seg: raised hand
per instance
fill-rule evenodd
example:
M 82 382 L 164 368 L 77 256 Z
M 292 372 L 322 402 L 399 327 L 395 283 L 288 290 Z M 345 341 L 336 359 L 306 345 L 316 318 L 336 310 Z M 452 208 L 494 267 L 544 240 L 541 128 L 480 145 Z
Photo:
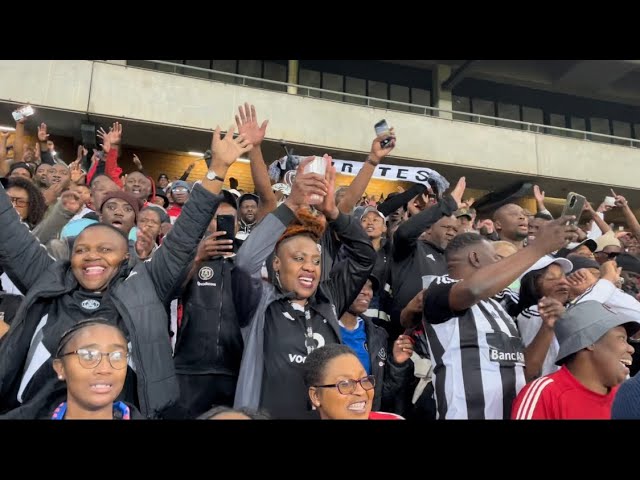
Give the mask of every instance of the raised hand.
M 295 211 L 301 207 L 308 204 L 307 199 L 312 195 L 316 195 L 323 196 L 327 195 L 328 189 L 328 182 L 323 175 L 315 173 L 304 173 L 304 170 L 307 165 L 314 161 L 315 156 L 309 156 L 302 160 L 297 169 L 295 178 L 291 187 L 291 192 L 285 203 L 291 210 Z
M 38 128 L 38 134 L 37 132 L 38 141 L 41 142 L 45 142 L 49 139 L 49 134 L 47 132 L 47 126 L 45 123 L 41 123 Z
M 393 150 L 396 144 L 396 138 L 393 127 L 389 129 L 391 136 L 391 141 L 383 148 L 381 145 L 381 141 L 390 136 L 386 133 L 378 136 L 373 140 L 369 156 L 370 161 L 377 165 L 385 157 Z
M 64 187 L 64 183 L 55 183 L 46 189 L 41 191 L 45 199 L 46 204 L 49 206 L 56 202 L 58 197 L 62 191 Z
M 141 171 L 143 170 L 143 166 L 141 161 L 139 157 L 135 154 L 133 154 L 133 162 L 138 170 Z
M 81 170 L 80 163 L 81 159 L 78 159 L 70 164 L 69 165 L 70 175 L 70 179 L 72 183 L 78 184 L 82 184 L 82 181 L 86 174 Z
M 155 244 L 154 240 L 149 233 L 143 229 L 138 229 L 136 235 L 135 249 L 137 254 L 140 259 L 147 259 L 151 254 Z
M 251 143 L 255 147 L 259 146 L 264 139 L 269 120 L 265 120 L 259 127 L 255 107 L 256 106 L 245 103 L 243 108 L 242 105 L 238 107 L 239 115 L 234 116 L 238 129 L 238 133 L 244 137 L 247 142 Z
M 97 137 L 103 142 L 99 145 L 102 146 L 104 152 L 107 153 L 109 152 L 111 148 L 110 135 L 101 127 L 97 132 Z
M 615 206 L 619 208 L 622 208 L 628 206 L 628 203 L 625 197 L 621 195 L 617 195 L 611 188 L 611 191 L 615 199 Z
M 541 255 L 543 255 L 554 252 L 566 246 L 570 242 L 575 242 L 577 239 L 577 226 L 570 224 L 570 221 L 575 220 L 574 216 L 566 216 L 543 223 L 540 228 L 535 238 L 531 243 L 531 247 L 538 248 Z
M 233 136 L 235 130 L 235 126 L 231 125 L 222 140 L 220 134 L 221 130 L 218 125 L 213 133 L 211 145 L 212 158 L 211 165 L 213 170 L 216 171 L 216 167 L 227 169 L 243 154 L 249 152 L 254 146 L 241 135 L 234 139 Z
M 227 234 L 223 231 L 216 231 L 200 242 L 196 256 L 196 261 L 206 261 L 212 258 L 220 256 L 228 256 L 232 254 L 233 246 L 233 240 L 223 239 L 217 238 Z M 232 234 L 234 232 L 228 232 Z
M 63 209 L 75 215 L 75 214 L 79 213 L 83 206 L 80 196 L 75 192 L 70 190 L 66 190 L 61 196 L 61 201 Z
M 557 300 L 549 297 L 542 297 L 538 303 L 538 310 L 544 325 L 548 328 L 553 329 L 556 322 L 565 312 L 565 308 L 563 304 Z
M 393 345 L 393 359 L 396 364 L 402 364 L 409 360 L 412 355 L 414 350 L 413 343 L 409 336 L 405 335 L 400 335 Z
M 324 197 L 322 202 L 318 206 L 318 210 L 322 212 L 328 220 L 334 220 L 339 216 L 339 211 L 335 203 L 335 186 L 336 172 L 335 168 L 332 164 L 332 157 L 326 154 L 322 157 L 326 159 L 326 175 L 325 175 L 327 187 L 327 192 Z
M 573 293 L 579 295 L 581 294 L 597 282 L 597 279 L 589 269 L 584 268 L 576 271 L 567 276 L 567 280 L 571 288 Z
M 109 139 L 111 146 L 116 146 L 120 145 L 122 136 L 122 125 L 118 122 L 114 122 L 109 132 Z
M 449 195 L 456 201 L 459 209 L 463 206 L 462 198 L 464 194 L 466 187 L 466 179 L 463 175 L 458 181 L 456 185 Z
M 533 189 L 534 197 L 536 201 L 539 205 L 544 204 L 545 196 L 545 192 L 540 190 L 539 186 L 538 185 L 534 185 Z

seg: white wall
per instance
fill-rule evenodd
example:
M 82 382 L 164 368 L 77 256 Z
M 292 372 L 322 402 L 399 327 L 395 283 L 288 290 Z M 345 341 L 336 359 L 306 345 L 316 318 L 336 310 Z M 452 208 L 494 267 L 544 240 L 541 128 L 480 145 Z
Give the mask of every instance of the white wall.
M 637 188 L 636 178 L 640 172 L 640 151 L 633 148 L 521 131 L 385 110 L 198 79 L 174 74 L 143 70 L 118 64 L 83 61 L 0 61 L 0 99 L 119 118 L 126 118 L 190 128 L 211 129 L 218 123 L 224 129 L 232 123 L 238 105 L 248 100 L 255 104 L 261 118 L 266 115 L 270 119 L 269 136 L 274 139 L 284 138 L 291 142 L 328 147 L 332 149 L 365 152 L 369 150 L 374 123 L 383 118 L 395 127 L 400 142 L 393 154 L 404 158 L 493 170 L 522 173 Z

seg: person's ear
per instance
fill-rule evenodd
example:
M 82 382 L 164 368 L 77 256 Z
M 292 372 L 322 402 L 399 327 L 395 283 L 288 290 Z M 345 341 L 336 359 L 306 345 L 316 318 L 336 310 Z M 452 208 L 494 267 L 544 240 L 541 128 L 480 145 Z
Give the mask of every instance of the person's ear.
M 473 251 L 472 250 L 469 254 L 468 259 L 469 257 L 469 261 L 475 268 L 480 268 L 480 261 L 477 252 Z
M 313 387 L 309 387 L 308 394 L 311 402 L 315 410 L 316 409 L 320 407 L 320 401 L 317 388 Z
M 54 359 L 52 365 L 57 375 L 59 380 L 65 380 L 64 369 L 63 362 L 59 359 Z
M 497 232 L 498 232 L 502 229 L 501 222 L 498 220 L 494 220 L 493 222 L 494 226 L 494 230 Z
M 276 254 L 274 257 L 273 264 L 272 264 L 274 272 L 278 272 L 279 271 L 281 262 L 278 256 Z
M 586 349 L 590 351 L 594 351 L 595 349 L 595 344 L 592 344 L 586 347 Z

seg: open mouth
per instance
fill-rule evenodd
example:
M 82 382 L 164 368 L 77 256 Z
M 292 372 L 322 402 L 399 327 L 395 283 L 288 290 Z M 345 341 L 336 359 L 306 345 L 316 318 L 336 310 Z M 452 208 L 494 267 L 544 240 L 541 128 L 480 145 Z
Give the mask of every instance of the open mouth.
M 353 403 L 348 406 L 348 410 L 353 412 L 360 413 L 364 413 L 366 410 L 366 403 L 365 401 L 361 401 L 359 402 Z
M 620 362 L 623 366 L 627 373 L 628 375 L 630 372 L 629 367 L 631 366 L 632 362 L 632 360 L 628 359 L 621 359 Z
M 111 392 L 113 388 L 113 385 L 108 383 L 96 383 L 90 385 L 90 388 L 92 392 L 102 394 L 106 394 Z
M 298 280 L 301 285 L 305 288 L 313 288 L 314 278 L 315 277 L 301 276 Z
M 121 229 L 123 228 L 123 224 L 122 221 L 118 220 L 114 220 L 110 223 L 116 228 Z
M 99 266 L 91 266 L 83 268 L 83 272 L 86 277 L 98 277 L 102 275 L 105 271 L 105 267 Z

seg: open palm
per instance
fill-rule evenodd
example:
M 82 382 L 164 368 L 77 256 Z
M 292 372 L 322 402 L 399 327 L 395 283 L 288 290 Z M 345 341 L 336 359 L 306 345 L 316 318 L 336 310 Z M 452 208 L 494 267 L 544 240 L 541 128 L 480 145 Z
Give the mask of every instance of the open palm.
M 240 114 L 235 116 L 235 118 L 239 134 L 243 136 L 245 140 L 255 146 L 260 145 L 264 138 L 266 133 L 266 129 L 268 124 L 268 120 L 265 120 L 259 127 L 255 107 L 256 106 L 245 103 L 245 105 L 238 108 Z
M 220 136 L 220 127 L 218 126 L 214 132 L 211 145 L 212 159 L 212 166 L 216 163 L 221 163 L 228 167 L 232 165 L 241 155 L 251 150 L 253 146 L 241 135 L 234 139 L 233 136 L 235 129 L 234 125 L 230 127 L 222 140 Z

